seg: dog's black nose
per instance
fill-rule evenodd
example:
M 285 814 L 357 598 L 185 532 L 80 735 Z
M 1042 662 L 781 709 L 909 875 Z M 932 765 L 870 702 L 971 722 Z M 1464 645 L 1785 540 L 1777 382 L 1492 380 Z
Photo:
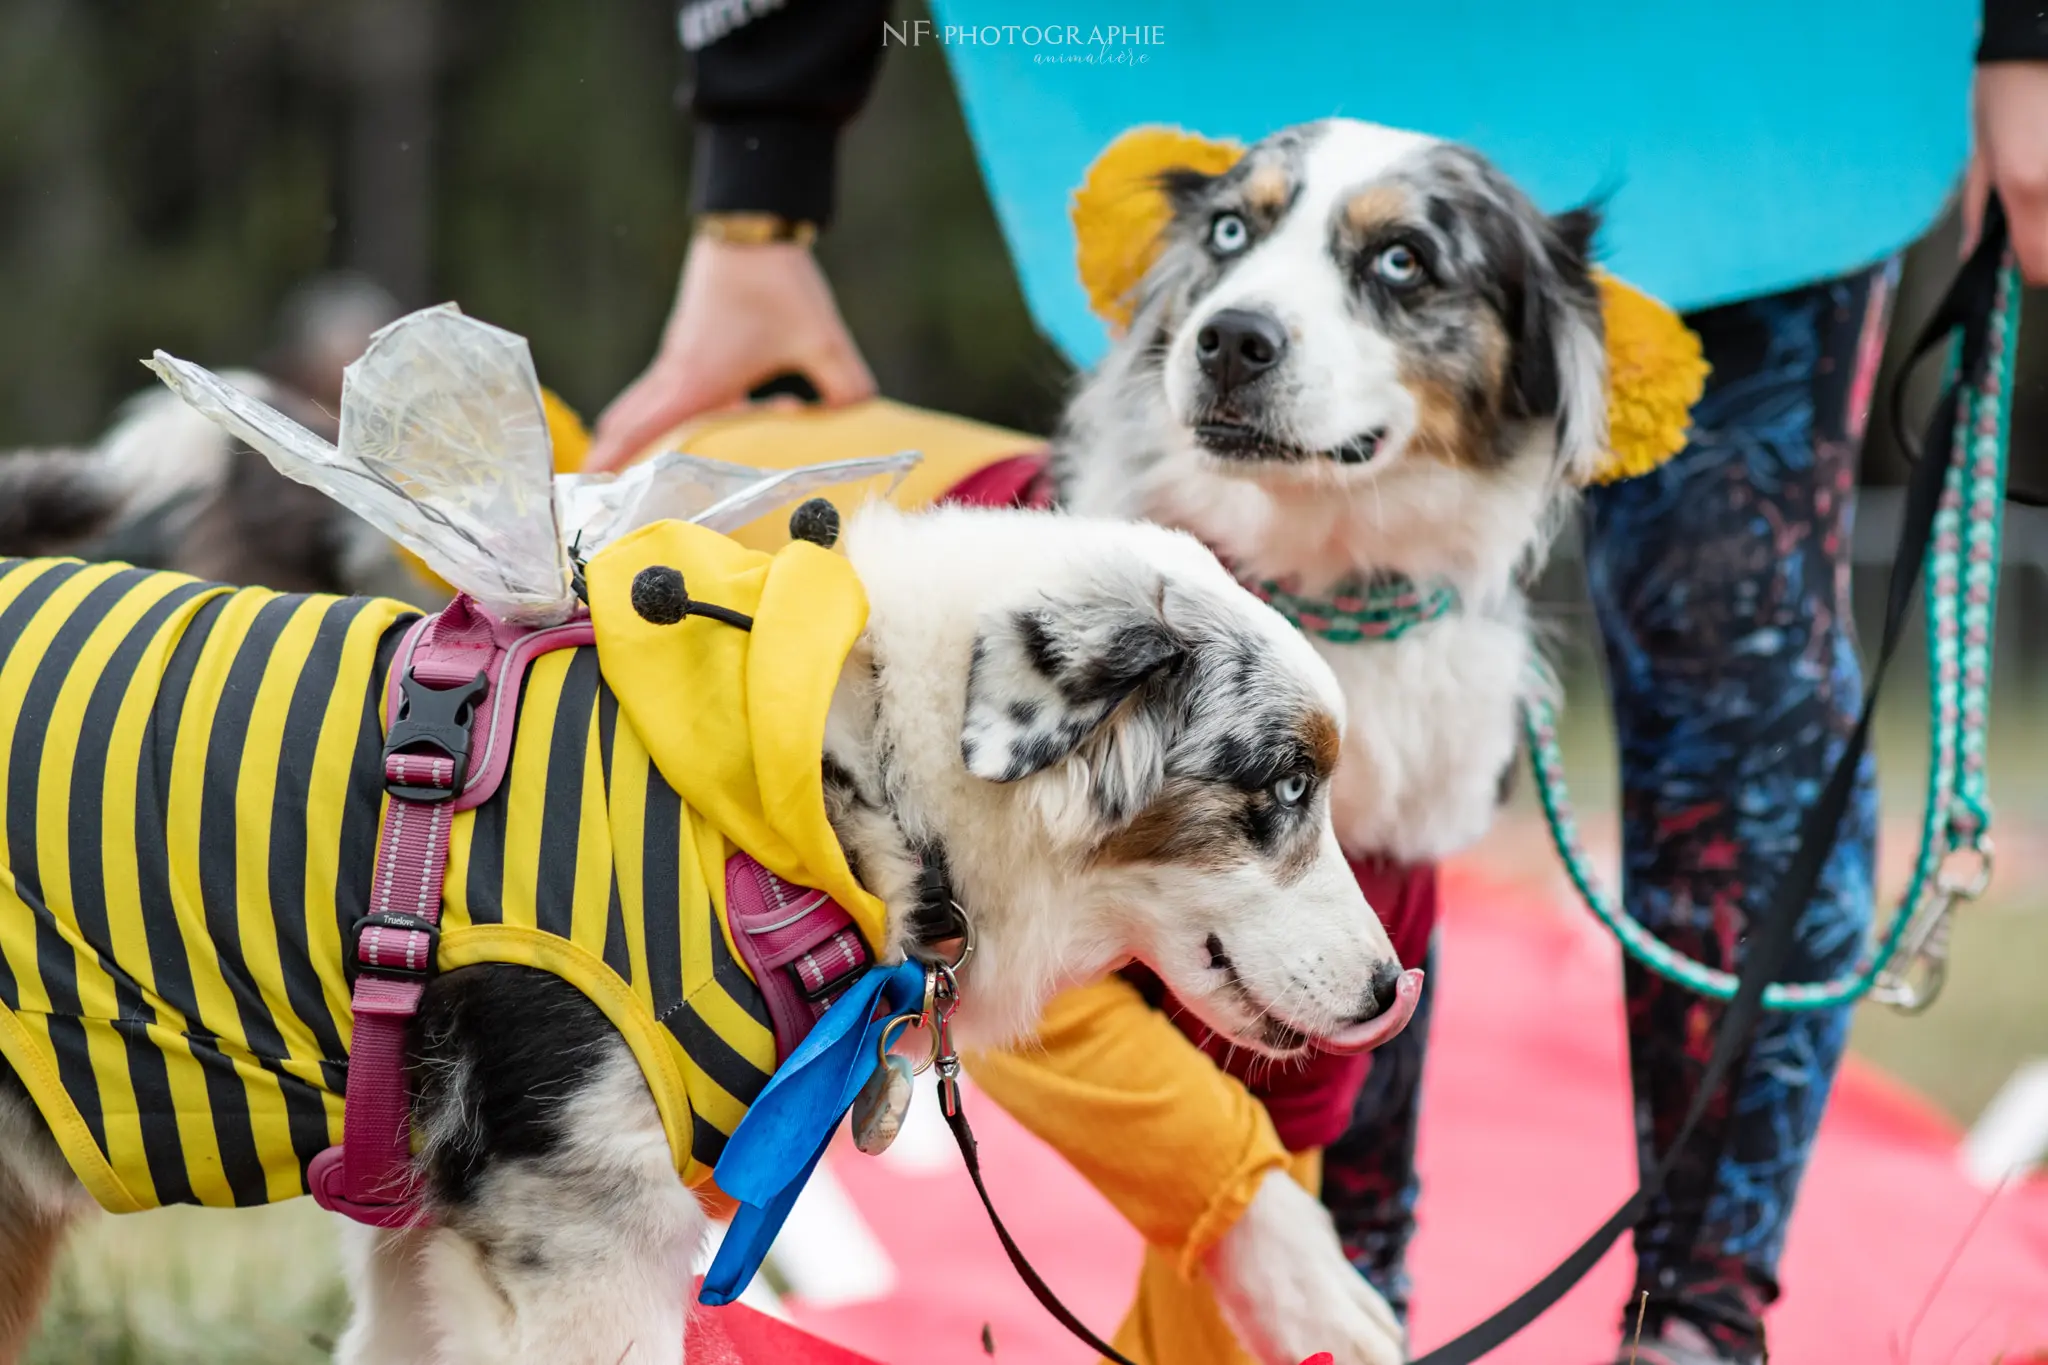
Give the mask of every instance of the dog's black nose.
M 1227 309 L 1212 316 L 1196 335 L 1196 359 L 1201 370 L 1219 394 L 1227 393 L 1249 383 L 1277 365 L 1287 350 L 1287 333 L 1276 318 L 1264 313 L 1241 309 Z
M 1359 1012 L 1350 1022 L 1355 1024 L 1368 1022 L 1392 1008 L 1396 1002 L 1398 989 L 1403 973 L 1399 964 L 1392 961 L 1384 961 L 1377 966 Z

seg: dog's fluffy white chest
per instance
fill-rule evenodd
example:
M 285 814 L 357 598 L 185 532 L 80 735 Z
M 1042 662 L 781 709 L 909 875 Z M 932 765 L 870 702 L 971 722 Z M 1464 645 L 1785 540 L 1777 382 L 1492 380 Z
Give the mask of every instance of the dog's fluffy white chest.
M 1517 610 L 1503 617 L 1460 613 L 1422 627 L 1395 642 L 1336 643 L 1310 637 L 1337 675 L 1346 697 L 1348 722 L 1333 788 L 1334 817 L 1340 842 L 1352 856 L 1375 854 L 1409 862 L 1438 860 L 1473 844 L 1487 832 L 1497 809 L 1502 778 L 1517 754 L 1517 708 L 1528 687 L 1531 646 L 1526 622 Z
M 1498 480 L 1460 497 L 1458 527 L 1482 529 L 1508 548 L 1482 570 L 1463 565 L 1467 607 L 1395 640 L 1340 643 L 1308 637 L 1336 674 L 1346 701 L 1346 731 L 1332 789 L 1336 831 L 1347 855 L 1432 862 L 1467 848 L 1485 835 L 1497 811 L 1502 777 L 1516 757 L 1519 704 L 1530 688 L 1534 649 L 1525 603 L 1506 582 L 1526 537 L 1512 529 L 1536 525 L 1544 489 Z M 1263 491 L 1209 474 L 1184 453 L 1136 471 L 1107 458 L 1074 461 L 1067 504 L 1079 512 L 1154 519 L 1189 531 L 1257 577 L 1302 576 L 1326 582 L 1337 576 L 1383 569 L 1434 579 L 1429 552 L 1439 549 L 1447 513 L 1430 502 L 1436 482 L 1428 468 L 1412 468 L 1365 501 L 1298 501 L 1283 508 Z

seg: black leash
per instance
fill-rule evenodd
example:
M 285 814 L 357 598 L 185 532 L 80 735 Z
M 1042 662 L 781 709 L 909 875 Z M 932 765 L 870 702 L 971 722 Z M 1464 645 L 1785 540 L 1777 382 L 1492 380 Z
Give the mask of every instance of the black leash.
M 1037 1300 L 1069 1333 L 1115 1365 L 1134 1365 L 1126 1357 L 1098 1338 L 1063 1304 L 1028 1261 L 996 1212 L 984 1183 L 978 1156 L 978 1146 L 965 1115 L 957 1082 L 942 1082 L 942 1108 L 978 1195 L 1013 1267 Z
M 1752 1031 L 1763 1015 L 1762 996 L 1789 959 L 1798 920 L 1813 896 L 1853 792 L 1858 768 L 1867 746 L 1878 694 L 1914 598 L 1952 453 L 1966 387 L 1982 370 L 2007 232 L 2002 207 L 1994 195 L 1987 206 L 1982 237 L 1917 339 L 1891 394 L 1895 418 L 1907 374 L 1929 353 L 1959 333 L 1959 362 L 1930 415 L 1911 475 L 1898 545 L 1889 579 L 1882 637 L 1867 685 L 1862 711 L 1824 790 L 1804 821 L 1799 847 L 1756 934 L 1716 1037 L 1715 1049 L 1677 1138 L 1625 1203 L 1606 1223 L 1537 1283 L 1483 1322 L 1416 1361 L 1412 1365 L 1473 1365 L 1540 1317 L 1591 1270 L 1623 1232 L 1633 1227 L 1662 1188 L 1722 1084 L 1744 1054 Z

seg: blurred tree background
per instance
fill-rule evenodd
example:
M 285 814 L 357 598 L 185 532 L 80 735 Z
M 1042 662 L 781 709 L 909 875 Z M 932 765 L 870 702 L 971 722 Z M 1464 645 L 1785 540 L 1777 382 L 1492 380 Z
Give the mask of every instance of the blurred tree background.
M 297 284 L 325 270 L 360 271 L 411 308 L 453 298 L 469 313 L 529 336 L 541 376 L 590 419 L 650 358 L 687 243 L 691 135 L 683 106 L 688 72 L 669 0 L 572 5 L 553 0 L 148 0 L 0 0 L 0 448 L 90 441 L 121 397 L 149 381 L 135 361 L 159 347 L 215 367 L 259 363 L 274 352 L 280 307 Z M 1068 370 L 1030 324 L 984 195 L 937 46 L 892 51 L 874 102 L 847 138 L 840 221 L 821 249 L 852 325 L 890 395 L 1035 430 L 1051 422 Z

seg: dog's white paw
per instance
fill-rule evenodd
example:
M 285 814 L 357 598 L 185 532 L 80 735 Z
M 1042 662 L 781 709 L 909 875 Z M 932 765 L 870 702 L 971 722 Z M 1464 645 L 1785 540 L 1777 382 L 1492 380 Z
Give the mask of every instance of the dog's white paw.
M 1220 1307 L 1245 1346 L 1266 1365 L 1296 1365 L 1318 1352 L 1331 1352 L 1337 1365 L 1399 1365 L 1408 1359 L 1403 1332 L 1385 1301 L 1347 1262 L 1328 1213 L 1319 1200 L 1281 1171 L 1269 1171 L 1243 1217 L 1209 1254 L 1207 1265 Z

